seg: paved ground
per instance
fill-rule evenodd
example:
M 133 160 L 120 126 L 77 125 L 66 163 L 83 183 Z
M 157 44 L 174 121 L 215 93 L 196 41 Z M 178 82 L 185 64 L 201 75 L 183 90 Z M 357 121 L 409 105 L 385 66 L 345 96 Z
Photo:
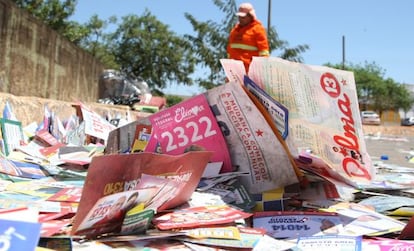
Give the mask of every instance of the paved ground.
M 409 127 L 405 127 L 395 124 L 387 124 L 389 125 L 373 126 L 364 126 L 365 141 L 367 146 L 367 150 L 374 162 L 380 160 L 381 156 L 387 156 L 389 160 L 384 160 L 384 162 L 388 162 L 399 166 L 410 167 L 414 167 L 414 163 L 410 163 L 409 160 L 414 154 L 414 126 Z

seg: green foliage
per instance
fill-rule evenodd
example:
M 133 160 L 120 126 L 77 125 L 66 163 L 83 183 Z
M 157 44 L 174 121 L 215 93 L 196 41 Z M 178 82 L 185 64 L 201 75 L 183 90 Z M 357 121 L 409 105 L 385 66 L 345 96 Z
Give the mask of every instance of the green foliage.
M 216 5 L 223 11 L 226 16 L 223 20 L 218 20 L 217 21 L 210 20 L 203 22 L 197 21 L 195 17 L 188 13 L 185 13 L 185 17 L 191 24 L 196 35 L 185 35 L 185 37 L 192 46 L 197 64 L 207 71 L 206 77 L 200 77 L 195 80 L 199 85 L 205 89 L 209 89 L 220 84 L 224 83 L 225 77 L 220 62 L 220 58 L 226 58 L 226 52 L 227 38 L 230 30 L 233 25 L 231 21 L 235 19 L 229 16 L 236 11 L 235 2 L 231 1 L 227 4 L 219 0 L 213 0 Z
M 170 107 L 183 101 L 185 99 L 181 96 L 175 95 L 166 95 L 167 103 L 167 107 Z
M 401 109 L 406 113 L 410 110 L 414 103 L 414 98 L 410 92 L 406 87 L 405 85 L 401 84 L 397 84 L 393 94 L 392 95 L 393 98 L 396 105 L 396 107 Z
M 101 62 L 109 68 L 116 69 L 120 69 L 120 64 L 116 60 L 111 48 L 109 46 L 110 35 L 105 33 L 106 28 L 111 24 L 116 24 L 117 20 L 116 16 L 111 16 L 108 20 L 104 20 L 100 19 L 97 15 L 93 15 L 84 26 L 82 26 L 85 31 L 84 36 L 79 40 L 77 44 L 81 47 L 88 51 L 94 56 L 98 58 Z
M 109 35 L 108 46 L 115 57 L 115 59 L 126 73 L 142 77 L 148 84 L 152 90 L 165 88 L 167 83 L 176 82 L 191 86 L 193 82 L 190 76 L 194 71 L 195 61 L 193 60 L 192 51 L 187 49 L 191 47 L 189 43 L 170 30 L 168 26 L 162 23 L 147 10 L 142 16 L 130 15 L 123 17 L 121 22 L 115 32 Z
M 414 103 L 413 97 L 404 85 L 396 82 L 390 78 L 384 79 L 385 70 L 383 69 L 374 62 L 370 63 L 367 62 L 363 65 L 350 65 L 345 67 L 344 70 L 351 71 L 354 73 L 355 82 L 361 110 L 366 110 L 368 109 L 377 111 L 381 114 L 385 111 L 397 111 L 401 109 L 408 111 Z M 327 66 L 339 69 L 342 69 L 342 65 L 333 65 L 328 63 Z
M 63 31 L 62 31 L 61 35 L 62 35 L 68 39 L 70 41 L 77 45 L 80 45 L 81 41 L 86 37 L 89 36 L 89 31 L 85 25 L 82 25 L 77 22 L 73 21 L 69 21 L 67 24 L 67 28 Z
M 77 0 L 66 0 L 62 1 L 56 0 L 14 0 L 15 3 L 21 8 L 25 9 L 34 16 L 42 20 L 47 24 L 53 29 L 62 34 L 72 25 L 68 20 L 69 17 L 73 15 L 76 6 Z

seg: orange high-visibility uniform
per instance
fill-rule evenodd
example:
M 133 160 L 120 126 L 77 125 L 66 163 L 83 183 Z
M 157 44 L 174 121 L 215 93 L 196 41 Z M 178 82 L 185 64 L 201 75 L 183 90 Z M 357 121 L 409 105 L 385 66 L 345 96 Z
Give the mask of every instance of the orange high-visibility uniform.
M 260 21 L 256 20 L 252 20 L 252 22 L 245 26 L 241 26 L 238 24 L 231 30 L 228 42 L 227 49 L 228 57 L 231 59 L 242 60 L 245 66 L 247 72 L 253 56 L 269 56 L 269 47 L 265 28 L 263 26 Z

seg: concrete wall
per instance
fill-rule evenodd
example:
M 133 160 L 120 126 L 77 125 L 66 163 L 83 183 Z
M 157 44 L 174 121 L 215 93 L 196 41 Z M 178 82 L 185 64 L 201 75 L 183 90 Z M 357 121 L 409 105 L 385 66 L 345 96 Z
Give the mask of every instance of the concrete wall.
M 0 0 L 0 92 L 9 93 L 18 96 L 33 96 L 43 98 L 67 101 L 95 102 L 98 98 L 98 79 L 100 74 L 104 69 L 103 65 L 89 54 L 77 47 L 28 13 L 20 9 L 10 0 Z

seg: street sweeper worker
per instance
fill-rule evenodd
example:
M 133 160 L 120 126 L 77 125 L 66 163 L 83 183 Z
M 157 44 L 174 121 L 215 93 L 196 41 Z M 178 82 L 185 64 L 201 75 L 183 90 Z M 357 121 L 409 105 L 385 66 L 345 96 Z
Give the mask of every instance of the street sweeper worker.
M 269 47 L 266 30 L 262 24 L 257 18 L 252 4 L 248 3 L 241 3 L 238 10 L 237 14 L 239 21 L 233 28 L 230 33 L 228 41 L 227 50 L 228 58 L 243 61 L 247 74 L 253 56 L 262 56 L 266 57 L 269 56 Z

